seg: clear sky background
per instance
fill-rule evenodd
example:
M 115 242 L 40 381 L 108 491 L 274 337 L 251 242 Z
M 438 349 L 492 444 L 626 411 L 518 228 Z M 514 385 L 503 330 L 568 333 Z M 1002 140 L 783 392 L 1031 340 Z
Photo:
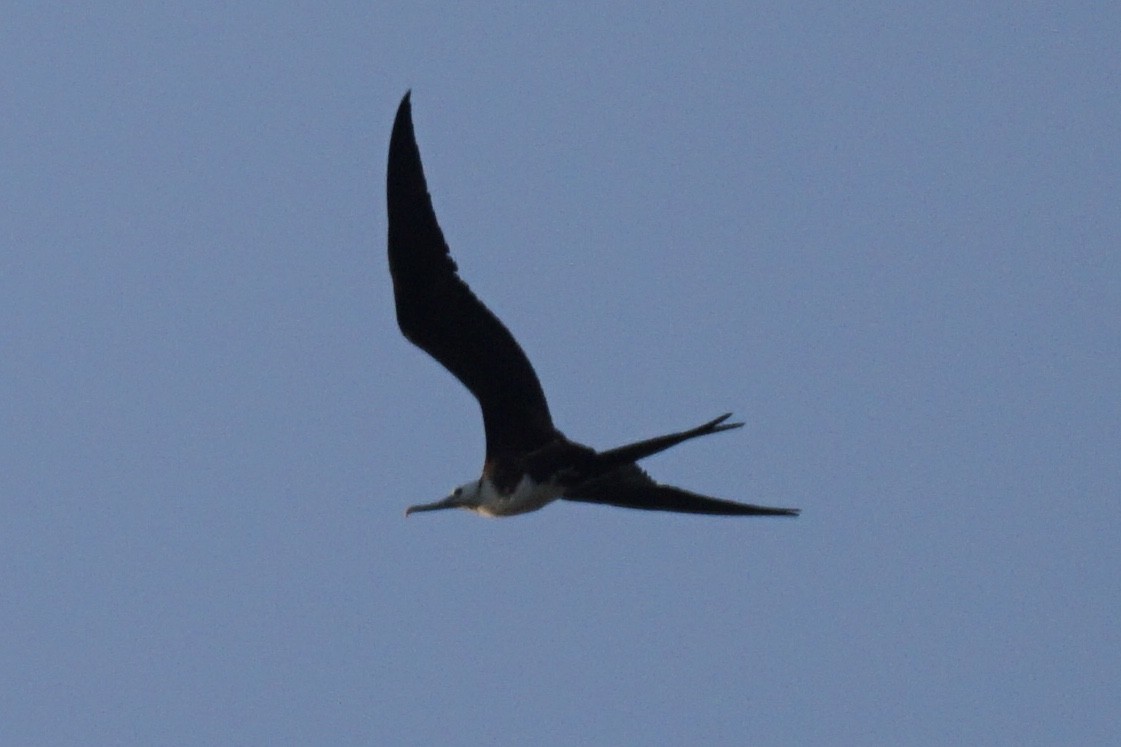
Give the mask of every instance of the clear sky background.
M 170 3 L 11 4 L 0 19 L 0 744 L 707 744 L 1110 744 L 1121 728 L 1121 13 L 1113 3 L 880 3 L 566 4 Z M 746 428 L 681 446 L 644 463 L 656 478 L 713 495 L 804 510 L 796 521 L 693 517 L 561 503 L 524 517 L 490 521 L 459 511 L 402 518 L 405 505 L 434 500 L 479 473 L 484 441 L 476 403 L 452 377 L 398 334 L 385 255 L 384 168 L 392 116 L 407 88 L 436 209 L 464 277 L 519 338 L 541 376 L 557 423 L 570 437 L 600 448 L 687 427 L 732 410 Z

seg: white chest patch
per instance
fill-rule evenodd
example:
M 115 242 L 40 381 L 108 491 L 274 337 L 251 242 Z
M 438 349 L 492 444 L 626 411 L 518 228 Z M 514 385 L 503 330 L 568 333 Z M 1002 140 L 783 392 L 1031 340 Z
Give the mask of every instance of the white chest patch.
M 510 495 L 501 495 L 489 480 L 484 479 L 481 486 L 480 494 L 481 500 L 474 510 L 479 514 L 490 517 L 510 516 L 537 510 L 558 498 L 562 491 L 560 487 L 547 483 L 536 484 L 528 476 L 524 476 Z

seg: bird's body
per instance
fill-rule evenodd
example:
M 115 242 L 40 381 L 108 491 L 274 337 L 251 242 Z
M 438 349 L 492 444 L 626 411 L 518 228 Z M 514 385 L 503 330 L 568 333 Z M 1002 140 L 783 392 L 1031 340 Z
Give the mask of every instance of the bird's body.
M 537 510 L 561 497 L 563 490 L 560 486 L 550 482 L 539 483 L 525 473 L 510 491 L 505 493 L 500 490 L 493 481 L 484 476 L 476 482 L 466 484 L 452 492 L 462 507 L 484 516 L 493 518 L 512 516 Z M 407 509 L 407 515 L 427 508 L 415 506 Z M 449 507 L 431 504 L 431 509 Z
M 727 414 L 698 427 L 600 452 L 567 439 L 553 424 L 545 396 L 530 362 L 512 335 L 460 279 L 432 207 L 412 126 L 410 98 L 406 93 L 398 110 L 390 140 L 387 186 L 389 264 L 393 281 L 398 323 L 404 336 L 442 364 L 474 394 L 481 407 L 486 434 L 486 458 L 482 476 L 456 489 L 442 501 L 410 507 L 405 513 L 463 507 L 485 516 L 502 517 L 534 511 L 558 499 L 673 512 L 728 515 L 798 515 L 798 509 L 769 508 L 709 497 L 654 482 L 635 462 L 691 438 L 740 427 L 742 423 L 726 423 Z

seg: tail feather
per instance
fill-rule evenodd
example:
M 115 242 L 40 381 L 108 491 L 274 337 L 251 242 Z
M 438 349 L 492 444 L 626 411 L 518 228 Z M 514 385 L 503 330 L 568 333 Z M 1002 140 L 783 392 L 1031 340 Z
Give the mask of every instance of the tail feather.
M 633 443 L 598 453 L 595 460 L 595 472 L 601 474 L 622 465 L 633 463 L 693 438 L 742 427 L 744 423 L 724 423 L 732 414 L 727 413 L 695 428 Z
M 633 443 L 591 455 L 588 463 L 578 470 L 578 478 L 571 483 L 561 497 L 570 501 L 603 504 L 636 509 L 712 515 L 799 516 L 800 509 L 771 507 L 737 502 L 703 495 L 672 486 L 656 483 L 635 463 L 639 460 L 696 437 L 741 427 L 743 423 L 725 423 L 732 414 L 728 413 L 695 428 Z

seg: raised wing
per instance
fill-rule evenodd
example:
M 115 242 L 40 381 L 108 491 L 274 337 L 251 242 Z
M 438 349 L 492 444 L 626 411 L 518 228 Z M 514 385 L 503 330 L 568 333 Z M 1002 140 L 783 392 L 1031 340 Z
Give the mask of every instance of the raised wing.
M 474 394 L 481 406 L 486 434 L 488 460 L 506 454 L 520 454 L 544 445 L 555 436 L 546 398 L 530 362 L 507 328 L 481 303 L 461 279 L 437 221 L 425 179 L 411 117 L 410 93 L 406 93 L 400 104 L 391 135 L 387 170 L 388 256 L 394 288 L 398 324 L 404 336 L 442 364 Z

